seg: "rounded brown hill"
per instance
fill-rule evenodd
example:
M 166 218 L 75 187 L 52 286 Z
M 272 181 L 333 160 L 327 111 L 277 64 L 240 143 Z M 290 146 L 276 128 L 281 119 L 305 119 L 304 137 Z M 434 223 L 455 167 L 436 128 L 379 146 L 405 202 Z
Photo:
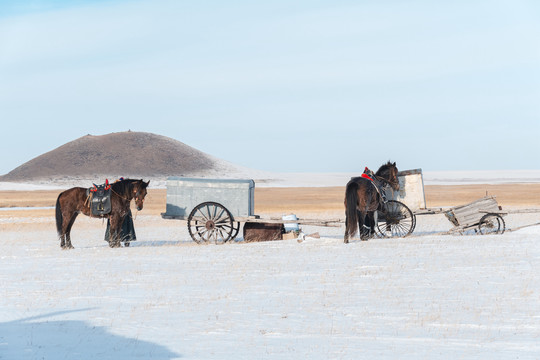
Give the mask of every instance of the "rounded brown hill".
M 222 161 L 171 138 L 150 133 L 128 131 L 99 136 L 87 135 L 66 144 L 33 159 L 16 168 L 7 174 L 0 177 L 0 181 L 24 181 L 44 179 L 56 179 L 70 177 L 80 178 L 101 175 L 106 175 L 156 177 L 201 174 L 210 171 L 233 169 L 234 165 Z

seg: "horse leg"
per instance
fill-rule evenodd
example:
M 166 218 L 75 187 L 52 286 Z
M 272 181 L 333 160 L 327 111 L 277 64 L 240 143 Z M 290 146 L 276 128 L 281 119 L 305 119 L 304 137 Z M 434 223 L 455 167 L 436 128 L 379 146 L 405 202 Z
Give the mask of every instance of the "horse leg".
M 60 245 L 63 250 L 65 247 L 65 237 L 66 237 L 65 233 L 63 233 L 59 235 L 60 241 Z
M 374 236 L 375 232 L 375 217 L 374 212 L 369 212 L 366 214 L 364 228 L 367 234 L 368 238 L 372 238 Z
M 370 214 L 370 222 L 371 220 L 370 229 L 371 236 L 372 238 L 375 234 L 375 227 L 378 221 L 378 219 L 377 212 L 375 211 L 371 213 Z
M 369 224 L 368 214 L 366 212 L 358 211 L 358 226 L 360 235 L 360 239 L 363 241 L 367 241 L 370 237 L 370 233 Z
M 372 238 L 375 232 L 375 212 L 376 206 L 379 202 L 378 193 L 375 192 L 373 186 L 371 186 L 365 195 L 365 209 L 362 213 L 363 224 L 360 225 L 361 239 L 363 240 L 367 240 L 370 238 Z
M 64 222 L 65 224 L 65 217 L 64 219 L 61 203 L 61 198 L 63 194 L 62 192 L 57 198 L 55 210 L 56 227 L 58 236 L 60 240 L 60 245 L 62 249 L 65 247 L 65 242 L 66 236 Z
M 109 246 L 112 248 L 116 248 L 121 246 L 120 237 L 120 230 L 121 222 L 119 218 L 119 216 L 113 216 L 109 217 L 110 223 L 110 235 Z
M 74 248 L 71 242 L 70 234 L 71 232 L 72 227 L 78 215 L 78 212 L 74 212 L 71 216 L 66 226 L 65 233 L 64 231 L 65 240 L 64 244 L 62 248 L 65 249 L 72 249 Z
M 60 239 L 60 245 L 62 249 L 66 249 L 66 243 L 69 220 L 71 220 L 63 216 L 62 221 L 60 225 L 60 229 L 59 233 Z

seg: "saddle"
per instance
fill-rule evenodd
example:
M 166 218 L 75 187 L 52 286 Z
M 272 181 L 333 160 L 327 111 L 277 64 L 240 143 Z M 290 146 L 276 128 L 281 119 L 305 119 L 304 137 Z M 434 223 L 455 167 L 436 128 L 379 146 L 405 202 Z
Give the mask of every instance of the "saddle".
M 92 216 L 101 216 L 109 214 L 111 211 L 111 187 L 109 184 L 108 180 L 103 184 L 99 185 L 93 184 L 93 187 L 87 189 L 86 193 L 89 200 L 89 204 Z

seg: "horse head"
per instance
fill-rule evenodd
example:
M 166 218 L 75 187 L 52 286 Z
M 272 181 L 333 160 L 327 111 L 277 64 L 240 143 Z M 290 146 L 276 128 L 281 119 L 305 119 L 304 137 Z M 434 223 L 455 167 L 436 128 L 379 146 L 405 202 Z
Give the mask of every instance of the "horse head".
M 376 173 L 376 176 L 382 178 L 391 186 L 393 190 L 398 191 L 400 190 L 398 175 L 398 169 L 395 162 L 391 163 L 389 160 L 386 164 L 382 165 Z
M 138 180 L 133 183 L 133 198 L 135 202 L 137 210 L 139 211 L 143 209 L 144 201 L 147 194 L 147 188 L 150 182 L 151 181 L 145 182 L 141 179 L 142 180 Z

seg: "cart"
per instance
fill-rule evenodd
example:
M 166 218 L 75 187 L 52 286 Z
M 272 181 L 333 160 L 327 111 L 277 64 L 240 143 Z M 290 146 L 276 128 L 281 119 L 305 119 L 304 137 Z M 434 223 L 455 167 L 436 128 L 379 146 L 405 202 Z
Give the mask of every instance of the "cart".
M 449 231 L 451 233 L 458 232 L 460 233 L 466 230 L 472 229 L 481 234 L 502 234 L 505 230 L 505 222 L 503 218 L 502 208 L 498 204 L 495 197 L 488 196 L 472 202 L 468 204 L 451 208 L 443 213 L 447 218 L 455 227 Z
M 398 177 L 400 184 L 400 191 L 385 194 L 388 199 L 399 200 L 400 204 L 390 201 L 382 206 L 382 210 L 377 211 L 380 216 L 377 226 L 378 234 L 385 236 L 403 237 L 411 234 L 416 229 L 416 216 L 425 215 L 444 214 L 453 226 L 451 229 L 439 234 L 461 234 L 467 231 L 473 231 L 480 234 L 502 234 L 506 232 L 515 231 L 526 227 L 540 225 L 537 223 L 524 225 L 510 229 L 506 228 L 504 217 L 509 214 L 528 213 L 540 213 L 539 208 L 503 210 L 494 196 L 486 196 L 464 205 L 444 209 L 427 208 L 425 198 L 422 172 L 421 168 L 399 172 Z M 385 212 L 389 213 L 389 216 L 385 216 Z M 412 215 L 408 211 L 412 209 Z
M 400 191 L 393 191 L 389 186 L 383 189 L 385 196 L 387 200 L 382 202 L 376 212 L 376 234 L 381 237 L 406 237 L 413 233 L 416 226 L 416 215 L 415 211 L 426 208 L 422 169 L 416 169 L 406 170 L 398 172 L 398 178 L 400 186 Z
M 287 220 L 274 218 L 264 219 L 254 213 L 254 194 L 255 182 L 251 180 L 169 177 L 167 181 L 167 197 L 166 212 L 161 214 L 162 218 L 187 221 L 187 227 L 192 240 L 199 244 L 210 243 L 223 244 L 228 241 L 235 239 L 239 232 L 242 223 L 252 222 L 276 224 L 288 224 L 292 223 L 302 225 L 329 226 L 341 226 L 342 220 L 336 219 L 323 220 L 315 219 L 303 219 Z

